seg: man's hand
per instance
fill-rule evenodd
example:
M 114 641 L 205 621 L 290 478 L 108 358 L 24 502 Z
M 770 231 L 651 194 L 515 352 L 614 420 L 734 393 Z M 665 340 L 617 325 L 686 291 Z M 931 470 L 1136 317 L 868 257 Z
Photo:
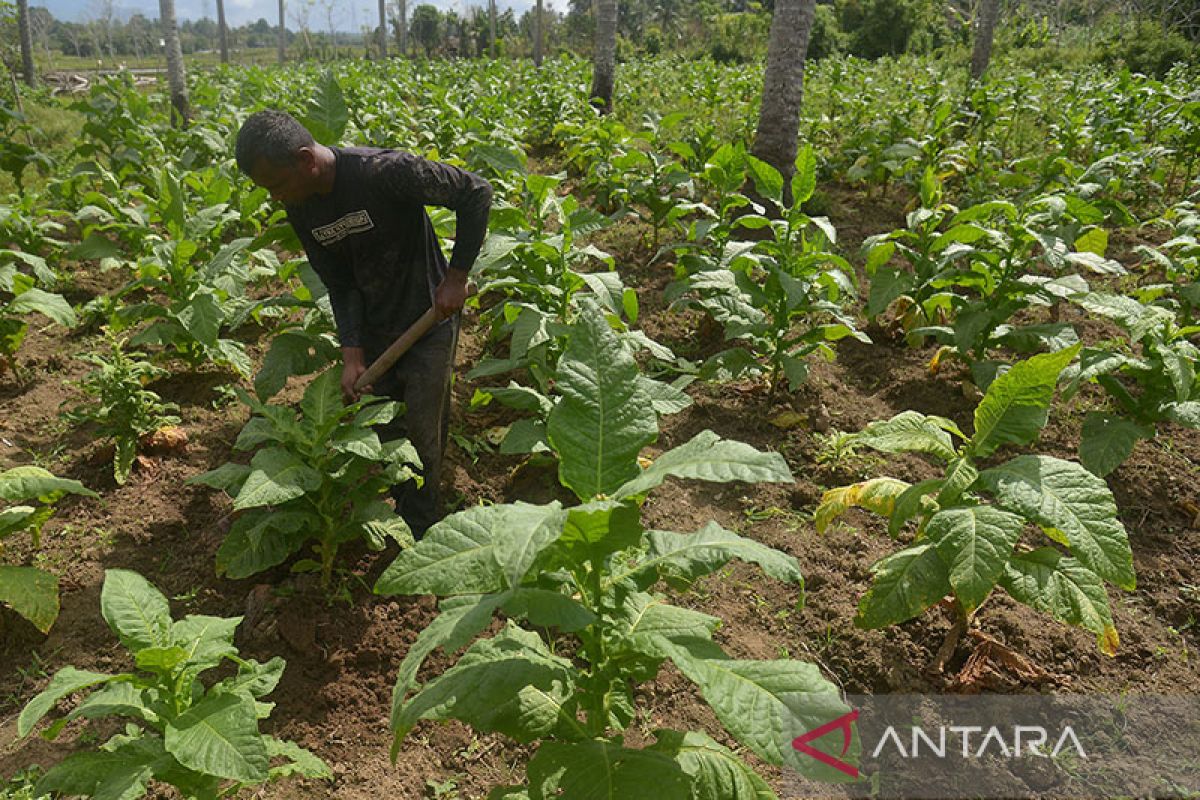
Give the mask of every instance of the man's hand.
M 452 268 L 447 270 L 445 276 L 434 291 L 434 306 L 439 320 L 447 318 L 459 312 L 463 308 L 468 292 L 467 286 L 468 273 L 462 270 Z
M 342 350 L 344 366 L 341 381 L 341 389 L 344 401 L 349 404 L 360 399 L 360 392 L 356 390 L 355 385 L 361 375 L 366 371 L 367 367 L 363 348 L 359 347 L 344 347 Z M 371 387 L 365 387 L 367 392 L 371 392 Z

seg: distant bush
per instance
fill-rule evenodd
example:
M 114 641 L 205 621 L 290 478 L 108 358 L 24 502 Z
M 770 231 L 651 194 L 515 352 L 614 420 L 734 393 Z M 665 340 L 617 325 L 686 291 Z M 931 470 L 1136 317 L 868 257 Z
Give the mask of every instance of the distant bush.
M 769 36 L 770 15 L 760 13 L 725 13 L 714 18 L 711 32 L 712 40 L 710 54 L 714 60 L 720 63 L 744 63 L 762 58 L 766 52 L 766 46 Z
M 832 5 L 817 5 L 807 53 L 807 59 L 816 60 L 830 56 L 837 55 L 845 52 L 847 47 L 847 38 L 839 23 L 837 13 Z
M 1123 64 L 1131 70 L 1161 79 L 1176 63 L 1196 63 L 1200 48 L 1178 33 L 1166 30 L 1159 24 L 1150 20 L 1141 20 L 1136 25 L 1123 28 L 1102 46 L 1099 60 L 1109 66 Z
M 931 0 L 837 0 L 835 7 L 838 21 L 847 38 L 848 51 L 854 55 L 872 59 L 887 55 L 928 52 L 948 43 L 950 36 L 944 11 L 940 4 Z

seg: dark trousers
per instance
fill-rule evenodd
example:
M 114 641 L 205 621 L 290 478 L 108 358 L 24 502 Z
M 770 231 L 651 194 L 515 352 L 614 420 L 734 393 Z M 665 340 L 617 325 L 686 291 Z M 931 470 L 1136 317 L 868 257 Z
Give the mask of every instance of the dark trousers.
M 459 321 L 457 317 L 439 325 L 414 345 L 373 387 L 376 393 L 405 403 L 404 413 L 391 423 L 376 427 L 381 439 L 387 441 L 407 436 L 422 461 L 423 485 L 418 488 L 413 480 L 394 486 L 391 493 L 398 513 L 404 518 L 417 539 L 443 516 L 439 489 L 441 466 L 448 436 L 451 391 L 450 382 L 453 371 Z M 380 348 L 368 347 L 366 356 L 373 361 L 390 343 L 384 342 Z

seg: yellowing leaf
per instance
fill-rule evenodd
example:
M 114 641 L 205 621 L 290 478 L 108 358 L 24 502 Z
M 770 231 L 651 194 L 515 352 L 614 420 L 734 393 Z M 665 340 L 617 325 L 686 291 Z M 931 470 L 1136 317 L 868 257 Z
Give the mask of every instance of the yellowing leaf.
M 1099 649 L 1106 655 L 1114 658 L 1119 647 L 1119 636 L 1117 631 L 1114 626 L 1108 625 L 1103 631 L 1098 638 Z
M 814 521 L 818 533 L 823 533 L 830 523 L 839 516 L 854 507 L 860 507 L 883 516 L 890 516 L 894 509 L 896 498 L 910 487 L 909 483 L 896 479 L 883 477 L 829 490 L 825 492 L 814 516 Z
M 805 415 L 794 411 L 784 411 L 769 419 L 769 423 L 782 430 L 791 430 L 806 424 L 807 418 Z

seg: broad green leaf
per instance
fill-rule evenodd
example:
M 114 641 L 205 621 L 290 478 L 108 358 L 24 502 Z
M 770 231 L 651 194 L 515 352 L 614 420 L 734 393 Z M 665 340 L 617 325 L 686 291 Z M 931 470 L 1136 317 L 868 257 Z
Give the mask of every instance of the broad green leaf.
M 791 181 L 792 201 L 793 207 L 798 209 L 811 198 L 816 188 L 816 158 L 811 144 L 806 144 L 798 153 L 795 163 L 795 172 Z
M 342 416 L 345 410 L 340 391 L 340 371 L 336 369 L 329 369 L 312 381 L 306 389 L 301 402 L 301 409 L 306 419 L 319 428 Z
M 322 779 L 331 779 L 333 774 L 329 766 L 316 755 L 292 742 L 277 739 L 271 736 L 263 736 L 269 758 L 286 758 L 285 764 L 270 767 L 269 774 L 271 779 L 298 775 L 304 777 Z
M 332 70 L 326 70 L 318 82 L 316 92 L 308 102 L 307 112 L 303 119 L 303 124 L 320 144 L 331 146 L 336 145 L 340 142 L 349 121 L 349 111 L 344 94 Z
M 659 730 L 654 732 L 656 743 L 645 749 L 670 756 L 690 779 L 692 800 L 778 800 L 767 783 L 733 752 L 702 732 L 692 731 L 683 733 L 671 730 Z
M 889 518 L 895 508 L 897 499 L 911 487 L 909 483 L 889 477 L 881 477 L 825 491 L 814 515 L 814 524 L 818 533 L 823 533 L 837 517 L 854 507 L 860 507 Z
M 1000 505 L 1064 536 L 1076 558 L 1103 578 L 1132 591 L 1136 583 L 1128 537 L 1117 513 L 1117 507 L 1106 483 L 1078 464 L 1046 456 L 1025 455 L 980 473 L 979 484 L 991 492 Z
M 793 660 L 751 661 L 694 657 L 686 648 L 661 639 L 661 645 L 682 673 L 695 684 L 727 730 L 739 741 L 768 763 L 782 765 L 790 756 L 790 729 L 795 725 L 796 718 L 791 702 L 798 695 L 827 695 L 838 698 L 838 688 L 823 677 L 815 665 Z
M 608 631 L 617 648 L 627 648 L 646 656 L 657 659 L 667 658 L 669 654 L 660 646 L 663 640 L 685 645 L 691 642 L 711 639 L 713 633 L 721 623 L 721 619 L 700 612 L 669 604 L 666 600 L 641 592 L 634 592 L 625 597 L 620 608 L 615 614 L 616 621 Z
M 1123 295 L 1100 293 L 1089 293 L 1074 299 L 1080 306 L 1093 313 L 1109 318 L 1127 330 L 1132 340 L 1136 342 L 1140 341 L 1154 331 L 1173 321 L 1173 314 L 1168 310 L 1158 306 L 1145 305 L 1133 298 Z
M 33 288 L 26 290 L 15 297 L 8 306 L 9 313 L 23 313 L 34 312 L 42 314 L 60 325 L 67 327 L 73 327 L 77 321 L 74 311 L 69 303 L 60 295 Z
M 501 732 L 523 743 L 550 735 L 561 725 L 577 726 L 573 716 L 565 707 L 574 694 L 573 676 L 575 669 L 570 661 L 551 654 L 536 633 L 524 631 L 511 623 L 497 636 L 475 642 L 451 668 L 427 685 L 402 707 L 394 722 L 394 734 L 401 741 L 420 719 L 459 719 L 481 732 Z
M 940 510 L 930 517 L 924 528 L 925 537 L 934 544 L 938 554 L 949 570 L 949 582 L 968 615 L 981 605 L 991 591 L 1002 572 L 1024 527 L 1024 522 L 1018 515 L 988 506 L 967 506 Z
M 1179 403 L 1171 403 L 1163 407 L 1164 414 L 1167 419 L 1188 427 L 1200 428 L 1200 401 L 1190 401 Z
M 867 312 L 868 317 L 873 318 L 883 313 L 893 301 L 906 294 L 912 290 L 914 282 L 912 274 L 904 270 L 880 266 L 875 271 L 871 279 L 868 297 Z M 880 252 L 877 248 L 872 253 Z
M 269 759 L 265 743 L 258 730 L 255 703 L 248 695 L 220 693 L 210 694 L 165 727 L 165 747 L 183 766 L 204 773 L 234 780 L 257 783 L 267 779 Z
M 142 689 L 127 681 L 115 681 L 92 693 L 66 716 L 67 721 L 79 718 L 92 719 L 110 716 L 122 716 L 140 719 L 156 724 L 159 719 L 158 714 L 147 704 L 147 698 Z
M 216 573 L 235 580 L 247 577 L 279 564 L 300 547 L 308 531 L 316 530 L 321 521 L 316 515 L 308 512 L 277 511 L 270 513 L 253 513 L 241 516 L 235 520 L 216 554 Z
M 657 414 L 662 415 L 675 414 L 692 405 L 693 399 L 676 385 L 652 379 L 643 375 L 638 378 L 639 385 L 644 390 Z
M 290 451 L 280 447 L 270 447 L 257 451 L 250 464 L 252 471 L 246 479 L 232 505 L 236 511 L 270 505 L 279 505 L 320 488 L 323 480 L 321 474 L 306 464 Z
M 260 698 L 273 691 L 282 677 L 286 664 L 283 658 L 277 656 L 263 664 L 253 659 L 244 659 L 238 662 L 238 674 L 215 685 L 214 690 L 230 692 L 248 692 L 253 698 Z
M 219 337 L 220 327 L 224 319 L 224 312 L 216 295 L 210 292 L 199 292 L 178 315 L 179 322 L 198 342 L 215 347 Z
M 217 468 L 187 479 L 185 483 L 191 485 L 199 484 L 224 491 L 230 494 L 236 494 L 233 490 L 239 488 L 252 471 L 249 466 L 233 463 L 226 463 Z
M 0 499 L 12 502 L 18 502 L 36 499 L 42 502 L 51 502 L 64 494 L 78 494 L 90 497 L 98 497 L 96 493 L 86 488 L 79 481 L 56 477 L 46 470 L 39 467 L 27 465 L 12 468 L 0 473 Z
M 630 501 L 599 501 L 571 508 L 561 536 L 555 547 L 555 555 L 566 558 L 569 567 L 598 562 L 610 554 L 635 546 L 640 542 L 644 529 L 641 524 L 639 507 Z
M 202 615 L 188 615 L 182 619 L 173 623 L 171 633 L 171 642 L 183 649 L 188 663 L 197 665 L 214 666 L 220 663 L 222 659 L 237 653 L 234 638 L 236 629 L 242 621 L 242 617 L 225 618 Z
M 526 587 L 513 589 L 499 596 L 503 600 L 502 609 L 509 618 L 527 619 L 532 625 L 539 627 L 552 627 L 566 633 L 580 630 L 595 622 L 596 616 L 579 602 L 559 591 Z
M 570 798 L 574 800 L 625 800 L 645 796 L 649 789 L 657 800 L 689 800 L 693 797 L 686 774 L 670 756 L 647 749 L 628 749 L 604 740 L 591 739 L 579 742 L 561 742 L 551 741 L 543 743 L 528 764 L 527 775 L 533 798 Z
M 720 482 L 743 481 L 749 483 L 772 482 L 789 482 L 794 479 L 783 458 L 779 453 L 761 451 L 741 442 L 722 439 L 712 431 L 703 430 L 686 443 L 661 455 L 636 477 L 618 488 L 612 495 L 619 499 L 643 495 L 660 485 L 669 477 Z
M 510 588 L 519 586 L 531 566 L 542 551 L 562 534 L 568 513 L 555 501 L 547 505 L 533 505 L 519 502 L 514 504 L 493 506 L 495 516 L 500 516 L 493 524 L 494 538 L 493 555 Z
M 488 626 L 495 611 L 503 599 L 500 595 L 458 596 L 442 601 L 440 608 L 441 613 L 428 625 L 422 629 L 409 649 L 400 665 L 393 692 L 390 722 L 392 729 L 396 729 L 401 711 L 408 694 L 416 684 L 417 675 L 425 659 L 434 649 L 441 647 L 448 653 L 452 653 L 463 647 Z M 391 756 L 395 760 L 399 739 L 393 745 Z
M 971 442 L 972 453 L 985 458 L 1003 444 L 1025 444 L 1033 440 L 1045 424 L 1059 374 L 1074 358 L 1081 347 L 1077 345 L 1064 350 L 1038 355 L 1018 363 L 991 383 L 986 394 L 975 411 L 975 432 Z
M 1101 412 L 1090 412 L 1084 419 L 1079 447 L 1079 457 L 1084 466 L 1095 475 L 1103 478 L 1114 470 L 1128 458 L 1138 440 L 1154 438 L 1154 428 L 1142 425 L 1128 418 Z
M 1196 377 L 1194 351 L 1187 353 L 1181 348 L 1164 347 L 1158 347 L 1158 353 L 1162 362 L 1163 370 L 1170 380 L 1175 390 L 1176 395 L 1175 400 L 1182 402 L 1189 400 L 1191 396 Z
M 803 579 L 798 563 L 794 557 L 723 528 L 715 522 L 711 522 L 699 531 L 689 534 L 655 531 L 647 532 L 648 552 L 631 570 L 620 578 L 630 577 L 647 586 L 660 576 L 669 576 L 690 582 L 718 570 L 733 558 L 760 566 L 771 577 L 787 583 L 801 584 Z
M 888 420 L 873 422 L 855 436 L 855 440 L 882 452 L 889 453 L 920 452 L 932 455 L 944 461 L 950 460 L 955 454 L 954 444 L 949 434 L 936 418 L 930 418 L 916 411 L 907 410 Z
M 55 575 L 33 567 L 0 565 L 0 603 L 8 606 L 45 634 L 56 620 L 59 610 L 58 580 Z
M 559 479 L 583 500 L 611 492 L 638 475 L 637 456 L 641 449 L 657 436 L 657 419 L 648 397 L 638 383 L 638 367 L 633 358 L 612 331 L 602 313 L 593 305 L 587 305 L 570 332 L 566 351 L 559 361 L 557 389 L 563 396 L 549 416 L 547 430 L 549 439 L 560 458 Z
M 84 796 L 98 800 L 137 800 L 145 795 L 147 786 L 153 775 L 152 766 L 159 757 L 152 749 L 131 744 L 119 748 L 113 752 L 103 751 L 80 752 L 71 755 L 47 772 L 37 783 L 34 790 L 39 797 L 51 792 L 66 796 Z
M 1050 547 L 1043 547 L 1031 552 L 1018 554 L 1011 559 L 1001 580 L 1002 586 L 1017 600 L 1069 624 L 1079 625 L 1097 634 L 1099 650 L 1111 656 L 1115 655 L 1120 640 L 1113 623 L 1107 595 L 1101 578 L 1078 561 Z
M 138 669 L 163 674 L 169 674 L 177 667 L 185 662 L 187 658 L 187 651 L 177 645 L 167 647 L 155 647 L 143 648 L 136 653 L 135 663 Z
M 283 389 L 289 376 L 309 374 L 327 363 L 318 349 L 314 356 L 314 338 L 306 333 L 295 331 L 282 331 L 273 338 L 259 370 L 254 379 L 254 390 L 259 398 L 265 400 L 273 396 Z
M 382 459 L 382 448 L 378 433 L 367 428 L 352 426 L 340 426 L 328 440 L 329 448 L 341 452 L 354 454 L 371 461 L 377 461 Z
M 142 576 L 132 571 L 115 569 L 105 571 L 105 578 L 101 593 L 101 609 L 103 617 L 125 647 L 134 653 L 145 648 L 170 646 L 171 619 L 168 602 L 165 596 Z
M 1076 250 L 1082 252 L 1089 252 L 1101 257 L 1105 256 L 1108 248 L 1109 238 L 1107 231 L 1102 228 L 1097 227 L 1091 229 L 1076 239 L 1074 243 Z
M 970 459 L 965 457 L 953 459 L 947 469 L 946 476 L 938 494 L 937 500 L 940 505 L 948 505 L 955 502 L 974 484 L 978 477 L 978 470 Z
M 902 622 L 917 616 L 951 592 L 948 570 L 932 542 L 922 542 L 886 556 L 871 567 L 874 578 L 872 586 L 860 601 L 854 624 L 867 629 L 875 629 Z
M 462 594 L 485 594 L 503 589 L 505 577 L 495 552 L 495 546 L 512 514 L 522 517 L 522 512 L 509 506 L 481 506 L 467 509 L 447 517 L 429 529 L 422 540 L 413 547 L 401 552 L 377 581 L 374 590 L 377 594 L 432 594 L 440 596 Z
M 747 170 L 754 182 L 758 192 L 763 197 L 773 201 L 778 205 L 782 206 L 783 185 L 783 178 L 779 171 L 772 165 L 753 156 L 747 154 L 746 159 Z
M 27 736 L 40 719 L 53 708 L 58 701 L 67 696 L 92 686 L 114 680 L 115 676 L 77 669 L 71 665 L 61 669 L 53 676 L 46 688 L 32 699 L 21 712 L 17 721 L 17 729 L 18 737 Z

